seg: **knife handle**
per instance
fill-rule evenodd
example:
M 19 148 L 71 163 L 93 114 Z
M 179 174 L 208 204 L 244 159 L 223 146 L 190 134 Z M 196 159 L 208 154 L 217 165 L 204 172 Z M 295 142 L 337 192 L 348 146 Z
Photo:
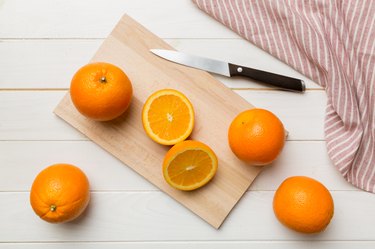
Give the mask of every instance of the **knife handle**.
M 273 86 L 287 90 L 301 92 L 305 92 L 305 84 L 303 80 L 281 75 L 268 72 L 255 69 L 242 66 L 229 63 L 229 70 L 231 76 L 241 76 L 249 78 L 258 81 L 266 83 Z

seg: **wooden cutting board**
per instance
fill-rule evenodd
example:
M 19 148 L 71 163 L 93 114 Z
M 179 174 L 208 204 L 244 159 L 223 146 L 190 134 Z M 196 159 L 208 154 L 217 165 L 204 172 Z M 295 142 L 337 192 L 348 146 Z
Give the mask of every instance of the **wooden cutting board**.
M 227 140 L 227 130 L 233 118 L 242 111 L 254 107 L 206 72 L 172 63 L 157 57 L 148 51 L 152 48 L 174 49 L 171 46 L 126 15 L 119 22 L 94 56 L 91 61 L 103 61 L 115 64 L 124 70 L 133 84 L 134 92 L 132 103 L 126 114 L 111 122 L 99 122 L 88 120 L 77 112 L 71 101 L 68 92 L 53 112 L 60 117 L 156 186 L 216 228 L 218 229 L 232 209 L 249 187 L 262 168 L 246 165 L 237 159 L 229 148 Z M 163 158 L 166 152 L 170 147 L 157 144 L 147 137 L 143 129 L 141 121 L 141 112 L 143 104 L 149 95 L 155 91 L 164 88 L 172 88 L 183 92 L 190 100 L 195 108 L 196 116 L 196 123 L 190 139 L 200 140 L 210 146 L 217 154 L 219 161 L 219 167 L 216 175 L 210 183 L 202 188 L 191 192 L 185 192 L 173 189 L 163 179 L 161 167 Z

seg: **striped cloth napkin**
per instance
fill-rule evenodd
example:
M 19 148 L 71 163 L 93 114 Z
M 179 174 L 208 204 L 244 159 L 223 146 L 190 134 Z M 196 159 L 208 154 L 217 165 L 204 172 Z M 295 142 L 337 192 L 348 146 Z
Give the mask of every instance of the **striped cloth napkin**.
M 375 69 L 375 0 L 369 0 L 258 0 L 193 0 L 198 7 L 254 44 L 293 67 L 325 88 L 327 95 L 327 102 L 325 124 L 325 135 L 328 154 L 332 161 L 348 182 L 366 191 L 375 192 Z

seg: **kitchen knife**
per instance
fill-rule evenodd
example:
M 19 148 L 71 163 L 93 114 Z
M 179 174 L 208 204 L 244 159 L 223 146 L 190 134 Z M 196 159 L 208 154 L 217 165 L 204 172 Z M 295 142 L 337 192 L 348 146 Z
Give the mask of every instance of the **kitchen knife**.
M 196 68 L 213 73 L 223 75 L 229 77 L 237 76 L 241 76 L 245 77 L 261 82 L 268 84 L 275 87 L 287 90 L 301 92 L 305 92 L 305 84 L 303 80 L 281 75 L 260 70 L 243 66 L 230 63 L 197 56 L 183 53 L 171 50 L 157 49 L 151 49 L 150 51 L 156 55 L 164 59 L 180 64 L 187 66 Z

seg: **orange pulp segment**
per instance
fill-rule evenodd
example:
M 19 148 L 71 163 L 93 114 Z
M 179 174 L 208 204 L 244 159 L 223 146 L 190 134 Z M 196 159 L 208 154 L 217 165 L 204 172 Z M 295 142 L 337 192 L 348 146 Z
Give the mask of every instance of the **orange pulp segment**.
M 188 191 L 196 189 L 201 187 L 208 183 L 215 175 L 218 167 L 218 160 L 213 150 L 206 145 L 198 141 L 190 140 L 186 140 L 175 145 L 168 151 L 164 159 L 163 166 L 163 175 L 167 183 L 176 189 Z
M 152 94 L 146 101 L 143 108 L 142 117 L 143 126 L 146 133 L 151 139 L 160 144 L 167 145 L 173 145 L 186 139 L 192 132 L 194 124 L 194 111 L 191 103 L 186 96 L 177 90 L 169 89 L 163 89 Z

